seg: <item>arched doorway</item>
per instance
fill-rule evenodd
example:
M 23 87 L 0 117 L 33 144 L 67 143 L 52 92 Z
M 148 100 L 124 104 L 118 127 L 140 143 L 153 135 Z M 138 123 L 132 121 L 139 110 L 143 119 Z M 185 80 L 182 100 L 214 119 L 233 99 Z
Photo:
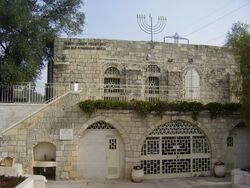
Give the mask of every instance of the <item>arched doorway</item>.
M 209 144 L 207 139 L 203 133 L 194 125 L 186 121 L 176 120 L 160 125 L 158 128 L 154 129 L 144 141 L 141 153 L 142 157 L 141 164 L 144 170 L 145 178 L 174 177 L 184 177 L 201 176 L 205 176 L 210 174 L 210 153 Z
M 250 165 L 250 161 L 248 160 L 250 157 L 250 144 L 249 146 L 250 140 L 250 131 L 248 127 L 246 127 L 244 123 L 239 123 L 230 131 L 228 136 L 227 139 L 226 153 L 225 158 L 225 163 L 227 168 L 227 172 L 230 173 L 232 169 L 237 168 L 248 168 Z
M 122 177 L 124 172 L 124 146 L 120 136 L 118 132 L 114 127 L 107 123 L 103 121 L 98 121 L 87 128 L 80 139 L 79 148 L 78 171 L 80 177 L 87 179 L 116 179 Z

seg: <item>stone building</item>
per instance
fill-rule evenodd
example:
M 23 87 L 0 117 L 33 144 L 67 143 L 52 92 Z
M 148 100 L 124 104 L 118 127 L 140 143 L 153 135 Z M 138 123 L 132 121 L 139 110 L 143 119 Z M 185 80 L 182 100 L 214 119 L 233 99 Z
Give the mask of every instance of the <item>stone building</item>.
M 165 112 L 161 117 L 154 113 L 144 116 L 139 115 L 133 110 L 115 109 L 107 110 L 101 109 L 90 115 L 84 113 L 78 106 L 79 102 L 87 99 L 98 100 L 134 101 L 143 100 L 154 102 L 159 101 L 198 101 L 203 103 L 216 102 L 224 103 L 237 101 L 233 89 L 238 83 L 239 67 L 233 55 L 225 48 L 209 46 L 143 42 L 94 39 L 59 39 L 55 40 L 54 61 L 50 66 L 49 77 L 50 82 L 61 84 L 76 82 L 80 83 L 78 91 L 67 91 L 49 103 L 44 105 L 19 121 L 2 130 L 1 138 L 0 157 L 15 157 L 18 162 L 22 164 L 26 173 L 43 173 L 47 170 L 47 175 L 56 176 L 56 179 L 72 179 L 91 178 L 100 179 L 129 178 L 134 165 L 142 165 L 146 178 L 208 176 L 213 174 L 213 164 L 218 160 L 224 161 L 229 170 L 236 167 L 246 167 L 250 165 L 250 149 L 248 144 L 250 136 L 250 131 L 243 127 L 239 113 L 225 115 L 216 119 L 211 119 L 208 111 L 202 111 L 195 122 L 192 118 L 190 113 L 183 113 L 172 111 Z

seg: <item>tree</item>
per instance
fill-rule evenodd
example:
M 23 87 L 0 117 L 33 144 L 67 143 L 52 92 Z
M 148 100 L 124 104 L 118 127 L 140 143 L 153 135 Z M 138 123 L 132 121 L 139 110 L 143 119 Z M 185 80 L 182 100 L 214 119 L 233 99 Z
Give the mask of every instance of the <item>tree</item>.
M 18 82 L 24 82 L 33 81 L 36 79 L 45 63 L 52 58 L 53 53 L 53 42 L 55 38 L 61 34 L 74 35 L 81 33 L 85 18 L 85 14 L 81 12 L 82 0 L 0 0 L 0 74 L 0 83 L 11 84 Z
M 242 115 L 245 120 L 246 125 L 250 128 L 250 52 L 250 25 L 239 22 L 238 22 L 234 24 L 233 25 L 230 31 L 228 32 L 227 37 L 227 41 L 226 45 L 230 48 L 232 48 L 236 55 L 239 56 L 240 70 L 241 75 L 242 79 L 242 90 L 241 95 L 242 111 Z

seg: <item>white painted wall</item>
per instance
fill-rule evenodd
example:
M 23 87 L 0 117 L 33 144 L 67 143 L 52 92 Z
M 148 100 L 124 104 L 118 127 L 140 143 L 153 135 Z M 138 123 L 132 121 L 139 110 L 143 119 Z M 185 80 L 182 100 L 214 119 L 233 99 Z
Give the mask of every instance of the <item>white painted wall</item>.
M 87 179 L 104 179 L 107 177 L 107 173 L 106 150 L 106 136 L 111 135 L 119 135 L 119 133 L 114 129 L 103 130 L 93 129 L 87 129 L 84 133 L 80 140 L 79 150 L 78 165 L 77 164 L 78 168 L 79 177 Z M 124 177 L 124 166 L 125 168 L 124 161 L 124 145 L 120 137 L 119 136 L 120 150 L 120 177 Z
M 249 168 L 250 166 L 250 129 L 245 127 L 236 127 L 230 132 L 230 136 L 232 136 L 234 140 L 233 143 L 233 147 L 227 147 L 227 151 L 225 156 L 225 160 L 227 167 L 228 172 L 235 168 Z
M 235 128 L 234 130 L 233 128 L 233 133 L 235 136 L 235 144 L 234 148 L 235 156 L 235 168 L 245 168 L 250 167 L 250 129 L 248 128 Z
M 38 143 L 34 148 L 33 151 L 34 157 L 34 161 L 43 161 L 45 160 L 45 156 L 46 154 L 47 161 L 51 161 L 52 159 L 56 160 L 56 148 L 53 144 L 46 142 L 40 142 L 42 143 Z

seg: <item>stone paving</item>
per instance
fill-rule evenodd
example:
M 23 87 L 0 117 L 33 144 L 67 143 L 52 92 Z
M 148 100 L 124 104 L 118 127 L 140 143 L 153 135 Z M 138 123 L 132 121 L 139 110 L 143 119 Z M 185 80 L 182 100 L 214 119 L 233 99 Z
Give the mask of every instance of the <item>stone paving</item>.
M 46 188 L 231 188 L 230 182 L 230 178 L 229 177 L 225 178 L 203 177 L 202 178 L 198 177 L 200 178 L 179 178 L 165 179 L 145 180 L 141 183 L 134 183 L 128 180 L 108 180 L 102 181 L 100 180 L 96 181 L 92 180 L 72 181 L 48 181 L 46 184 Z

